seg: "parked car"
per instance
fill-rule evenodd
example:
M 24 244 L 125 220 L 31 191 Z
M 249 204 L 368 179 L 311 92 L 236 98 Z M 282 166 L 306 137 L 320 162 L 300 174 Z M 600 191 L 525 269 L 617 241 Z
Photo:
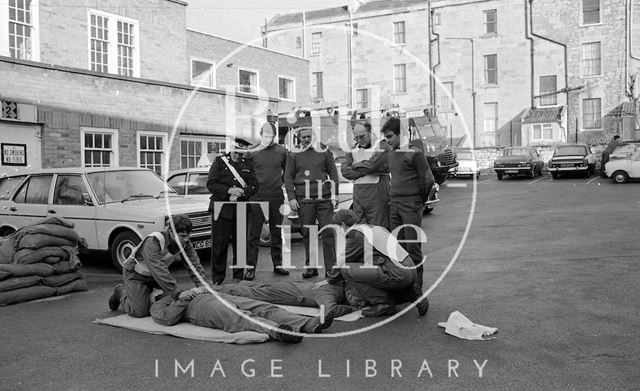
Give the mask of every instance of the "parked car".
M 525 175 L 532 179 L 537 175 L 542 175 L 542 171 L 544 164 L 537 150 L 533 147 L 510 147 L 502 150 L 494 162 L 494 169 L 497 175 L 498 180 L 502 180 L 504 175 L 514 176 L 519 175 Z
M 48 216 L 60 216 L 73 223 L 78 234 L 86 240 L 89 250 L 109 251 L 114 265 L 119 271 L 133 248 L 149 233 L 164 229 L 170 214 L 187 214 L 193 223 L 191 239 L 197 250 L 211 247 L 210 232 L 210 218 L 205 205 L 181 197 L 153 171 L 141 168 L 59 168 L 35 170 L 10 175 L 0 178 L 0 236 L 7 236 L 20 228 L 34 223 Z M 167 207 L 165 196 L 170 201 Z
M 636 143 L 630 143 L 632 144 L 622 145 L 617 147 L 610 156 L 610 160 L 605 165 L 605 174 L 609 177 L 616 183 L 624 183 L 632 179 L 640 179 L 640 144 Z
M 208 177 L 209 167 L 196 167 L 198 168 L 185 169 L 173 171 L 168 176 L 167 183 L 176 190 L 178 194 L 183 195 L 192 200 L 206 204 L 205 209 L 208 207 L 211 194 L 207 188 L 206 184 Z M 340 179 L 339 190 L 339 209 L 350 208 L 352 201 L 353 186 L 351 182 L 346 179 L 339 174 Z M 283 218 L 283 225 L 291 225 L 291 233 L 299 233 L 301 227 L 298 221 L 298 217 L 296 212 L 290 211 L 288 215 Z M 271 240 L 268 223 L 264 223 L 260 238 L 260 246 L 270 246 Z M 287 195 L 283 188 L 285 203 L 288 205 Z M 338 171 L 340 174 L 340 166 L 338 162 Z
M 458 151 L 456 155 L 459 166 L 449 169 L 449 176 L 458 177 L 466 176 L 479 178 L 480 174 L 480 170 L 477 162 L 474 158 L 472 151 Z
M 588 146 L 580 144 L 567 144 L 565 145 L 558 145 L 554 150 L 553 155 L 547 164 L 553 179 L 557 179 L 560 174 L 573 173 L 582 174 L 589 178 L 595 171 L 596 161 L 596 157 L 590 150 Z

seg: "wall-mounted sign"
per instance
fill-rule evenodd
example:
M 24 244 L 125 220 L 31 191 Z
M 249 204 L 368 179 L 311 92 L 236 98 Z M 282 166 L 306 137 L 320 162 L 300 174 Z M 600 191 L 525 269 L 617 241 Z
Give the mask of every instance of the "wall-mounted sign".
M 3 165 L 12 166 L 27 166 L 27 155 L 26 144 L 1 143 L 1 157 Z

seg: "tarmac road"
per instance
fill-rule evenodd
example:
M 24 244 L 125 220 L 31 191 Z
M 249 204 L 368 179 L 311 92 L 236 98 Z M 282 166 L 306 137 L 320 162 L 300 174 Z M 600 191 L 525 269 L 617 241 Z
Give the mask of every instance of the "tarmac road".
M 492 390 L 563 389 L 600 390 L 637 389 L 640 379 L 640 292 L 638 286 L 640 183 L 617 185 L 600 178 L 551 180 L 549 176 L 533 179 L 508 178 L 498 182 L 494 175 L 482 175 L 477 185 L 476 213 L 471 214 L 473 180 L 451 180 L 441 190 L 441 201 L 423 223 L 428 236 L 425 288 L 438 279 L 459 247 L 471 215 L 469 235 L 450 271 L 429 296 L 431 308 L 427 316 L 420 319 L 414 310 L 385 326 L 349 337 L 331 338 L 307 338 L 295 346 L 274 342 L 243 346 L 193 341 L 141 333 L 93 324 L 94 318 L 112 316 L 105 303 L 119 277 L 93 259 L 85 259 L 85 271 L 89 275 L 90 291 L 52 300 L 45 300 L 0 308 L 0 328 L 3 341 L 0 350 L 0 389 L 5 390 L 154 390 L 158 389 L 275 390 L 383 390 L 456 389 Z M 475 322 L 500 329 L 494 341 L 466 341 L 447 335 L 437 325 L 457 309 Z M 363 319 L 356 322 L 335 322 L 328 332 L 342 332 L 373 324 L 380 319 Z M 258 280 L 285 278 L 273 276 L 265 249 L 261 251 Z M 176 362 L 186 368 L 193 359 L 194 373 L 175 375 Z M 298 241 L 293 247 L 294 265 L 301 265 L 302 246 Z

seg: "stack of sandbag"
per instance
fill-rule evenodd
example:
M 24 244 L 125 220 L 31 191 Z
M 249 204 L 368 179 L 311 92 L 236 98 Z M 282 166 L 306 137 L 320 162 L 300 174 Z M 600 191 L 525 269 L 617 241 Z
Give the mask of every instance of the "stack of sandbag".
M 80 238 L 73 228 L 73 224 L 57 217 L 51 217 L 33 225 L 22 228 L 3 240 L 0 244 L 0 306 L 54 296 L 62 295 L 77 291 L 86 291 L 88 287 L 84 275 L 80 272 L 81 264 L 77 255 Z

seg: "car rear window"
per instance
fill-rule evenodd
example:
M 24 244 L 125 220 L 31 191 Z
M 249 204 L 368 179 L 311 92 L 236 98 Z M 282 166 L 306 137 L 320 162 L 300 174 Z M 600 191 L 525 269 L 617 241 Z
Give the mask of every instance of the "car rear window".
M 8 200 L 17 187 L 27 175 L 21 175 L 19 176 L 15 176 L 0 178 L 0 200 Z
M 587 150 L 586 147 L 582 146 L 560 146 L 562 147 L 557 147 L 555 154 L 555 156 L 571 156 L 580 155 L 582 156 L 587 154 Z

